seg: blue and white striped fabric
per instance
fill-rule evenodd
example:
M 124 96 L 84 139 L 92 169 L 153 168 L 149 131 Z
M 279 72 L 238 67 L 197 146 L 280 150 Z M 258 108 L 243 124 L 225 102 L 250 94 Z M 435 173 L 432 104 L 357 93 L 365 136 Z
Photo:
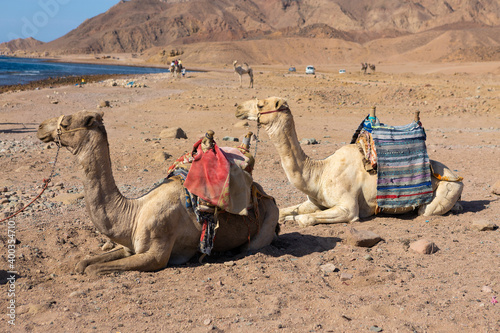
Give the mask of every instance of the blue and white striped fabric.
M 430 164 L 425 143 L 426 137 L 424 129 L 418 121 L 407 125 L 394 127 L 381 124 L 372 126 L 372 137 L 375 143 L 378 160 L 377 161 L 377 203 L 380 208 L 416 207 L 432 201 L 432 192 Z

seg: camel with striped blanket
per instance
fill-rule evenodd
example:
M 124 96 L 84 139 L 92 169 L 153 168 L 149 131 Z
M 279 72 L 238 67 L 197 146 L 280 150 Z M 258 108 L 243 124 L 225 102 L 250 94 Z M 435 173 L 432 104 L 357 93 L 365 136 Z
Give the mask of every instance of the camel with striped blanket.
M 300 204 L 280 210 L 280 220 L 293 220 L 303 227 L 324 223 L 340 223 L 357 221 L 362 218 L 378 213 L 377 198 L 377 174 L 368 172 L 365 168 L 364 158 L 357 145 L 351 144 L 344 146 L 328 157 L 321 160 L 315 160 L 307 156 L 301 147 L 296 132 L 293 117 L 287 102 L 283 99 L 278 97 L 272 97 L 259 100 L 255 99 L 244 102 L 237 106 L 236 117 L 256 121 L 264 128 L 275 146 L 280 156 L 282 165 L 289 181 L 299 190 L 307 194 L 307 200 Z M 393 209 L 383 209 L 384 213 L 394 214 L 405 213 L 418 208 L 418 214 L 426 216 L 445 214 L 453 208 L 460 210 L 462 206 L 458 203 L 463 187 L 463 182 L 451 170 L 441 163 L 431 160 L 433 172 L 432 179 L 432 201 L 419 207 L 408 207 Z

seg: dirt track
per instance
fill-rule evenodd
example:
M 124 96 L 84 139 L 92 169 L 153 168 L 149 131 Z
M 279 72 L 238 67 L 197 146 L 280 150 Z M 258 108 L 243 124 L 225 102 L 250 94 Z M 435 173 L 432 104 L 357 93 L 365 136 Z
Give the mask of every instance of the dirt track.
M 2 285 L 0 326 L 2 331 L 193 332 L 360 332 L 381 329 L 385 332 L 492 332 L 500 330 L 500 304 L 492 304 L 492 297 L 500 298 L 498 270 L 500 259 L 499 231 L 475 231 L 472 224 L 483 219 L 499 225 L 500 199 L 490 191 L 493 184 L 500 179 L 500 97 L 500 79 L 496 74 L 439 73 L 425 74 L 399 73 L 388 66 L 375 74 L 363 76 L 353 69 L 341 76 L 333 70 L 313 76 L 286 74 L 286 69 L 266 68 L 255 69 L 255 89 L 239 88 L 237 76 L 229 71 L 194 73 L 183 79 L 173 79 L 163 74 L 133 77 L 133 81 L 146 84 L 147 88 L 126 88 L 105 83 L 89 83 L 83 89 L 72 86 L 0 94 L 0 190 L 7 189 L 0 197 L 0 210 L 7 213 L 36 195 L 51 169 L 56 150 L 36 140 L 36 128 L 42 120 L 83 109 L 94 110 L 101 100 L 109 100 L 112 107 L 103 109 L 116 182 L 125 195 L 135 198 L 165 176 L 166 168 L 208 129 L 214 130 L 220 146 L 224 136 L 242 137 L 249 129 L 236 127 L 235 104 L 256 97 L 282 96 L 288 99 L 300 138 L 316 138 L 320 144 L 302 146 L 309 156 L 322 159 L 348 142 L 359 123 L 374 104 L 383 123 L 398 125 L 408 123 L 418 109 L 427 134 L 427 145 L 430 158 L 443 162 L 464 178 L 463 213 L 427 218 L 410 214 L 398 217 L 378 216 L 354 224 L 355 229 L 375 231 L 385 240 L 371 249 L 352 247 L 345 242 L 349 224 L 321 225 L 302 229 L 292 223 L 283 224 L 278 241 L 260 251 L 242 257 L 227 253 L 211 257 L 201 265 L 195 259 L 187 265 L 170 267 L 155 273 L 128 272 L 99 277 L 76 275 L 72 270 L 79 259 L 101 252 L 106 239 L 95 230 L 78 195 L 83 192 L 78 165 L 68 151 L 61 150 L 53 184 L 40 201 L 13 220 L 16 227 L 16 309 L 15 328 L 8 325 L 7 251 L 2 252 Z M 305 197 L 291 186 L 283 173 L 273 145 L 261 130 L 254 178 L 277 200 L 280 208 L 303 202 Z M 441 250 L 431 255 L 420 255 L 409 249 L 409 243 L 422 238 L 435 242 Z M 187 134 L 188 140 L 159 139 L 159 133 L 166 127 L 181 127 Z M 7 249 L 7 225 L 4 221 L 0 238 Z M 155 160 L 158 150 L 173 156 L 166 161 Z M 322 265 L 333 262 L 338 272 L 323 272 Z M 351 274 L 353 278 L 341 281 L 341 273 Z M 58 199 L 75 199 L 62 204 Z M 255 123 L 251 123 L 250 130 L 256 131 Z

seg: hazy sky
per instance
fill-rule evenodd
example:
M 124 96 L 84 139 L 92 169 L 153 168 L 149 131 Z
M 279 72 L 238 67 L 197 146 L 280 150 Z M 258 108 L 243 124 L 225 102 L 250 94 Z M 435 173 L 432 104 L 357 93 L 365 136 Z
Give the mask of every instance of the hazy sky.
M 14 0 L 0 0 L 0 43 L 14 39 L 31 37 L 44 42 L 49 42 L 62 36 L 78 26 L 87 19 L 95 16 L 106 11 L 111 7 L 119 2 L 119 0 Z

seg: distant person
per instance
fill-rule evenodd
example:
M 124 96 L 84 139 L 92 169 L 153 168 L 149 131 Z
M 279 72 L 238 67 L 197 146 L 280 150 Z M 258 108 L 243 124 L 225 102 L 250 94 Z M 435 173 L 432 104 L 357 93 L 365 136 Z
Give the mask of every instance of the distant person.
M 182 68 L 182 77 L 185 77 L 186 69 L 184 68 Z

